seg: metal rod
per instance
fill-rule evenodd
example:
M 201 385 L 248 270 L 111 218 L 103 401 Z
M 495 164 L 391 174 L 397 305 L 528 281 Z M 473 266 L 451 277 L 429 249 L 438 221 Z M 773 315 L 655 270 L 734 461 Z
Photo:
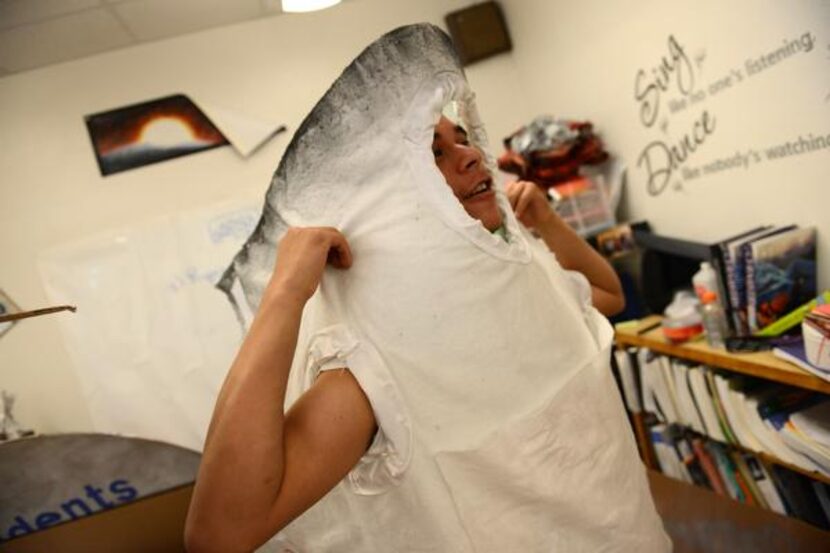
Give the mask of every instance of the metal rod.
M 54 313 L 64 311 L 76 312 L 77 306 L 63 305 L 62 306 L 58 306 L 33 310 L 0 315 L 0 323 L 7 322 Z

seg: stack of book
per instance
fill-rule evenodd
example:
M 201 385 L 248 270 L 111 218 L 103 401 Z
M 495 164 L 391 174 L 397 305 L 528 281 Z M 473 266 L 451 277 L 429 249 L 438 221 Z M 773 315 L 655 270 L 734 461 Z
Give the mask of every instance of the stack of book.
M 650 434 L 661 472 L 673 478 L 706 488 L 745 504 L 771 510 L 780 514 L 795 517 L 822 528 L 830 530 L 830 485 L 779 466 L 765 463 L 753 453 L 739 450 L 694 434 L 676 425 L 661 424 L 651 426 Z
M 830 303 L 825 303 L 817 306 L 805 313 L 802 325 L 802 340 L 787 344 L 781 344 L 773 349 L 774 355 L 797 365 L 811 373 L 825 380 L 830 381 Z M 819 300 L 826 301 L 826 293 Z
M 830 369 L 825 369 L 813 364 L 808 357 L 806 352 L 804 340 L 799 340 L 791 343 L 778 345 L 772 349 L 775 356 L 795 365 L 816 376 L 825 380 L 830 381 Z
M 783 440 L 795 451 L 799 452 L 821 468 L 823 473 L 830 474 L 830 401 L 824 401 L 792 414 L 782 426 L 780 433 Z
M 806 314 L 804 322 L 816 330 L 820 334 L 825 337 L 830 337 L 830 306 L 824 305 L 823 306 L 819 306 Z
M 654 424 L 649 433 L 660 467 L 667 475 L 706 487 L 736 500 L 800 518 L 821 527 L 830 529 L 830 487 L 821 481 L 830 478 L 830 397 L 820 393 L 737 374 L 720 371 L 655 353 L 645 348 L 631 348 L 615 351 L 615 362 L 625 402 L 630 411 L 651 413 Z M 825 478 L 815 480 L 775 464 L 765 465 L 756 454 L 810 473 L 817 473 Z
M 731 329 L 734 334 L 745 335 L 758 332 L 791 311 L 815 297 L 817 293 L 816 264 L 816 228 L 800 228 L 794 225 L 780 227 L 762 226 L 710 246 L 711 261 L 719 276 L 719 285 L 723 306 L 727 311 Z

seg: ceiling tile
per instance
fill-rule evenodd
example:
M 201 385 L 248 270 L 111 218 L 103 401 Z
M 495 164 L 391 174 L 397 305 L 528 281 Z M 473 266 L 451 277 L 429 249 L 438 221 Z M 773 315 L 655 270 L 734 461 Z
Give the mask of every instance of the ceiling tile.
M 167 0 L 145 0 L 140 2 L 132 2 L 113 4 L 110 8 L 116 11 L 123 22 L 138 39 L 144 41 L 159 39 L 201 30 L 222 25 L 227 25 L 261 16 L 261 6 L 259 0 L 240 0 L 231 2 L 219 0 L 178 0 L 174 2 Z
M 21 26 L 0 32 L 0 66 L 12 72 L 22 71 L 78 58 L 129 45 L 133 41 L 113 15 L 104 9 L 94 9 L 66 16 L 48 20 L 38 24 Z
M 100 6 L 100 0 L 0 0 L 0 29 L 5 29 L 21 25 L 36 23 L 48 19 Z

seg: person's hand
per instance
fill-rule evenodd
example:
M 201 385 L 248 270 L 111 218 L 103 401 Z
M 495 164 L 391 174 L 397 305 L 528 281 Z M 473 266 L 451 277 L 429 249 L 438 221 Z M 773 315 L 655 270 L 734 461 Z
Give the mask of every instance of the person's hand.
M 349 245 L 342 233 L 332 227 L 319 227 L 297 228 L 289 228 L 279 244 L 275 269 L 268 287 L 268 293 L 285 296 L 297 301 L 304 303 L 314 294 L 320 282 L 325 267 L 327 263 L 337 268 L 346 269 L 352 265 L 352 257 Z
M 516 181 L 506 184 L 506 194 L 518 220 L 528 228 L 537 229 L 546 225 L 554 220 L 555 215 L 544 192 L 535 183 L 527 181 Z

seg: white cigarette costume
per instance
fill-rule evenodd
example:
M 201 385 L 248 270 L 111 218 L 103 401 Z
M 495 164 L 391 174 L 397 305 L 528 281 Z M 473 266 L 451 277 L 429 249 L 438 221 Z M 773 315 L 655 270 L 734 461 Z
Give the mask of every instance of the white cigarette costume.
M 288 226 L 335 226 L 347 236 L 355 259 L 348 271 L 327 270 L 319 290 L 306 307 L 289 382 L 289 404 L 308 388 L 321 370 L 348 366 L 371 402 L 380 429 L 371 448 L 345 480 L 277 537 L 286 550 L 305 552 L 487 552 L 666 551 L 671 548 L 655 510 L 628 423 L 608 365 L 612 330 L 592 307 L 585 277 L 563 270 L 543 244 L 532 238 L 515 219 L 501 189 L 497 196 L 506 220 L 507 240 L 492 234 L 465 212 L 434 163 L 431 147 L 435 123 L 447 102 L 455 101 L 472 143 L 484 149 L 486 140 L 471 94 L 448 37 L 432 25 L 415 25 L 394 30 L 371 45 L 346 69 L 299 128 L 273 179 L 260 224 L 219 284 L 235 301 L 239 281 L 248 304 L 255 309 L 274 264 L 275 245 Z

